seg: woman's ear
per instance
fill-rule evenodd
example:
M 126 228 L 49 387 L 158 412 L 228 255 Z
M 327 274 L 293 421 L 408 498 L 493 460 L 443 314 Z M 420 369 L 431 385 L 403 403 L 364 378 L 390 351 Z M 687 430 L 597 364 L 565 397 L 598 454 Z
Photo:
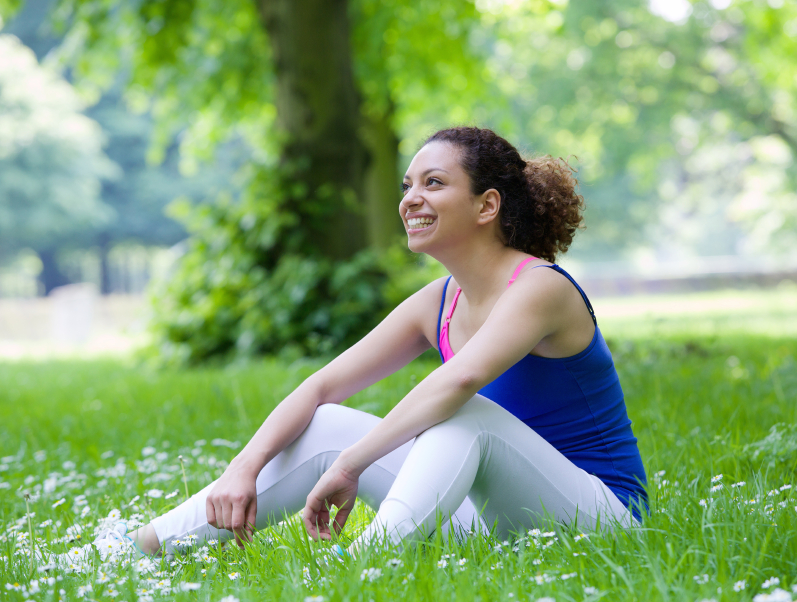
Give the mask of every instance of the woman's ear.
M 487 224 L 496 219 L 499 213 L 501 204 L 501 197 L 499 192 L 495 189 L 492 188 L 487 190 L 479 196 L 479 213 L 478 224 Z

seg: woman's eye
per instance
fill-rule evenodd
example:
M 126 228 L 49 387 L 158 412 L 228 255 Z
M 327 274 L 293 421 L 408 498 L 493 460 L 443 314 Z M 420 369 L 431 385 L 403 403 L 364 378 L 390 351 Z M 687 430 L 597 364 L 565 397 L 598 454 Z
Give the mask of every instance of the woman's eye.
M 427 185 L 435 184 L 439 184 L 442 185 L 442 182 L 436 178 L 429 178 Z
M 410 185 L 406 183 L 402 183 L 401 186 L 401 191 L 402 193 L 406 193 L 409 190 L 410 186 Z

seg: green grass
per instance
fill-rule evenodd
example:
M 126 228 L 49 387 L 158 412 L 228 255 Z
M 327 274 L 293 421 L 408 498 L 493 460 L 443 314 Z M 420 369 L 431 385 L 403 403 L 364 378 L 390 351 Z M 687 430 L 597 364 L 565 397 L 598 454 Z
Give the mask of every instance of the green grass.
M 306 361 L 289 364 L 274 360 L 224 367 L 159 373 L 120 361 L 0 363 L 0 598 L 11 600 L 76 600 L 79 587 L 93 584 L 87 598 L 137 600 L 145 589 L 156 599 L 219 601 L 230 594 L 241 600 L 300 600 L 321 595 L 326 601 L 399 599 L 528 600 L 747 600 L 776 588 L 762 589 L 765 580 L 776 577 L 787 592 L 797 583 L 797 430 L 781 427 L 771 436 L 773 424 L 797 425 L 797 341 L 770 333 L 716 332 L 695 336 L 682 332 L 653 340 L 615 334 L 604 325 L 621 376 L 630 415 L 650 480 L 651 515 L 640 529 L 579 539 L 576 532 L 551 524 L 557 539 L 527 536 L 507 543 L 477 536 L 460 545 L 436 539 L 404 551 L 372 550 L 357 559 L 326 564 L 295 520 L 265 531 L 246 549 L 213 550 L 210 563 L 186 557 L 172 565 L 164 562 L 157 577 L 122 567 L 97 566 L 84 574 L 40 573 L 29 563 L 25 493 L 31 493 L 32 529 L 37 543 L 62 552 L 82 541 L 65 542 L 68 527 L 80 524 L 88 541 L 94 528 L 113 508 L 145 520 L 174 506 L 184 497 L 178 454 L 187 458 L 188 487 L 194 492 L 219 475 L 236 451 L 210 442 L 217 438 L 243 443 L 280 399 L 321 364 Z M 382 415 L 437 364 L 427 357 L 350 400 L 349 405 Z M 369 519 L 370 511 L 362 506 L 343 535 L 350 538 Z M 8 583 L 28 588 L 37 579 L 42 592 L 28 596 L 3 586 Z M 145 497 L 152 488 L 179 493 L 172 499 Z M 176 591 L 182 581 L 202 584 L 197 591 Z M 167 580 L 174 590 L 166 596 L 157 590 L 157 582 Z M 720 474 L 723 488 L 711 493 L 712 476 Z M 124 476 L 107 470 L 124 464 Z M 145 447 L 155 447 L 154 455 L 142 456 Z M 746 589 L 734 592 L 734 584 L 742 580 Z
M 731 289 L 685 294 L 638 295 L 623 297 L 593 299 L 593 304 L 604 332 L 610 332 L 612 336 L 640 340 L 662 337 L 682 336 L 699 337 L 727 336 L 731 334 L 754 334 L 776 337 L 797 337 L 797 283 L 785 281 L 773 289 L 753 289 L 737 290 Z

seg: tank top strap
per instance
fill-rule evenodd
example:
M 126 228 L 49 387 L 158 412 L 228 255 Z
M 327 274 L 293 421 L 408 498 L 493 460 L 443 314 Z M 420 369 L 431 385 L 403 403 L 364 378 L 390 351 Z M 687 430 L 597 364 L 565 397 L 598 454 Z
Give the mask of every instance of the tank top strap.
M 437 328 L 437 338 L 438 342 L 440 341 L 441 329 L 442 318 L 444 307 L 445 297 L 446 299 L 447 288 L 452 277 L 453 276 L 449 276 L 446 280 L 444 286 L 441 299 L 438 319 Z M 442 361 L 445 362 L 442 351 L 438 343 L 438 349 Z
M 567 278 L 576 288 L 578 290 L 584 301 L 592 318 L 594 324 L 597 326 L 597 322 L 594 310 L 587 296 L 583 290 L 573 278 L 566 271 L 556 264 L 545 266 L 536 266 L 539 267 L 547 267 L 553 269 Z

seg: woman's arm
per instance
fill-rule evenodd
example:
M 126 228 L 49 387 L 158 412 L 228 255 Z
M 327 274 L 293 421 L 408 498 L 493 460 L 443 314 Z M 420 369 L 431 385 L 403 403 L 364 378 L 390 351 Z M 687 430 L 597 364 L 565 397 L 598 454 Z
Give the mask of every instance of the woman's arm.
M 303 515 L 306 528 L 313 537 L 329 537 L 327 506 L 338 505 L 337 526 L 342 527 L 354 501 L 352 491 L 356 493 L 356 482 L 362 472 L 375 461 L 432 426 L 450 417 L 484 386 L 491 382 L 530 352 L 543 338 L 556 332 L 568 322 L 568 312 L 563 310 L 572 300 L 572 286 L 550 270 L 535 270 L 540 273 L 519 278 L 509 290 L 501 296 L 482 327 L 453 358 L 437 369 L 413 389 L 379 424 L 357 443 L 344 451 L 309 495 Z
M 235 457 L 207 498 L 206 508 L 209 524 L 215 527 L 233 530 L 240 541 L 248 538 L 252 531 L 257 511 L 255 481 L 261 469 L 305 430 L 319 405 L 327 403 L 338 403 L 398 370 L 430 347 L 428 335 L 436 326 L 436 313 L 429 310 L 438 303 L 442 290 L 442 279 L 432 283 L 402 303 L 373 330 L 360 341 L 306 380 L 274 409 L 242 451 Z

